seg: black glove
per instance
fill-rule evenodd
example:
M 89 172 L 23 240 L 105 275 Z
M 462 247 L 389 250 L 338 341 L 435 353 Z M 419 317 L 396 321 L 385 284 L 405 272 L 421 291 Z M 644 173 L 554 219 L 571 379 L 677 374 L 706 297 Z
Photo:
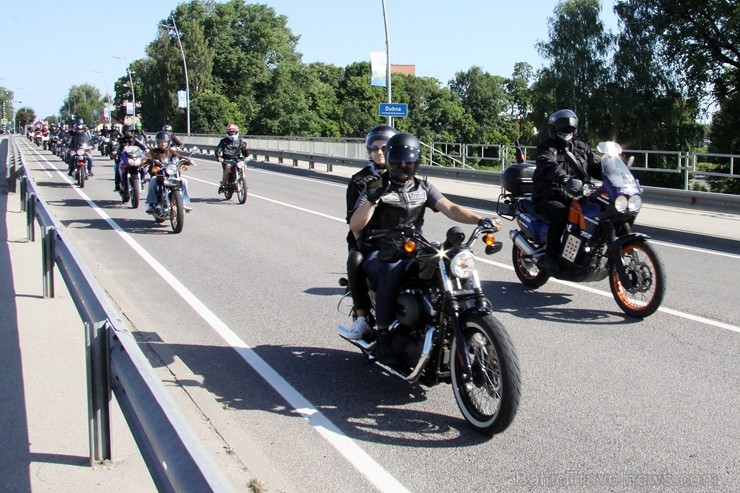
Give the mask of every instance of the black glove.
M 376 203 L 387 190 L 390 183 L 383 185 L 383 180 L 379 176 L 375 176 L 368 180 L 366 187 L 366 196 L 368 201 L 372 203 Z
M 495 232 L 501 230 L 501 224 L 500 220 L 491 218 L 484 217 L 479 220 L 478 224 L 481 228 L 493 230 Z

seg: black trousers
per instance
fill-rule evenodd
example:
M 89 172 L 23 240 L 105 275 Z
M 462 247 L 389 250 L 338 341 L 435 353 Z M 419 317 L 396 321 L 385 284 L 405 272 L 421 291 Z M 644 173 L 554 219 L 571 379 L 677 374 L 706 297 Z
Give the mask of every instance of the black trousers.
M 537 212 L 547 218 L 549 222 L 548 235 L 546 250 L 547 255 L 552 256 L 558 256 L 561 252 L 561 240 L 563 232 L 567 223 L 568 218 L 569 208 L 562 202 L 554 200 L 547 202 L 543 202 L 536 205 Z

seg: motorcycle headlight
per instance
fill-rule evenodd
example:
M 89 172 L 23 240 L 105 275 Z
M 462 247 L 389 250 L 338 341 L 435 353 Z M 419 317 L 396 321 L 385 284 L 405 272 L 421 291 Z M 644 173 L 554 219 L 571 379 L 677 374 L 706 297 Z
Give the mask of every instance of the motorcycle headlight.
M 626 211 L 628 206 L 628 198 L 623 195 L 619 195 L 616 199 L 614 203 L 615 207 L 616 208 L 618 212 L 622 213 Z
M 79 156 L 81 156 L 85 154 L 85 150 L 82 148 L 80 148 L 76 150 L 76 154 Z
M 632 212 L 636 212 L 640 210 L 642 205 L 642 200 L 640 195 L 634 195 L 629 198 L 628 205 L 628 210 Z
M 177 171 L 177 166 L 174 164 L 169 164 L 166 168 L 166 174 L 169 175 L 175 175 Z
M 475 269 L 475 259 L 473 254 L 469 251 L 463 251 L 453 256 L 450 262 L 450 268 L 453 275 L 458 278 L 463 279 L 467 279 L 471 276 Z

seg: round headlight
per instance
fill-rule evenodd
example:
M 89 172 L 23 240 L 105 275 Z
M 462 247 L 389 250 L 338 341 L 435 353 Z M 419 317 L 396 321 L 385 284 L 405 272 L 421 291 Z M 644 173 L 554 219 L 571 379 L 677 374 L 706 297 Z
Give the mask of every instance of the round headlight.
M 629 211 L 636 212 L 640 210 L 642 205 L 642 200 L 640 195 L 634 195 L 629 198 L 628 205 L 628 207 Z
M 469 251 L 463 251 L 453 256 L 450 262 L 450 268 L 453 275 L 458 278 L 463 279 L 469 278 L 475 270 L 475 259 L 473 254 Z
M 177 166 L 174 164 L 169 164 L 166 168 L 166 173 L 169 175 L 173 175 L 175 174 L 177 170 Z
M 623 195 L 621 195 L 616 198 L 614 205 L 618 212 L 622 213 L 626 211 L 628 206 L 628 198 Z

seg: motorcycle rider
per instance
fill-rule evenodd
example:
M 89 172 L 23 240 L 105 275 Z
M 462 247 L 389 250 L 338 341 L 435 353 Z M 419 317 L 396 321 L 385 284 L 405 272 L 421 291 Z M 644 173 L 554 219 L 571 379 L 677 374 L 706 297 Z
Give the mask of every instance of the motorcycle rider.
M 348 225 L 358 199 L 370 179 L 381 175 L 386 171 L 385 146 L 389 138 L 398 133 L 393 127 L 386 125 L 379 125 L 370 130 L 366 136 L 365 143 L 370 163 L 350 178 L 346 193 L 347 214 L 346 219 Z M 347 236 L 347 240 L 349 252 L 347 262 L 347 276 L 356 316 L 355 320 L 349 332 L 349 338 L 360 339 L 372 328 L 366 318 L 371 304 L 365 281 L 365 273 L 362 267 L 364 256 L 358 248 L 355 236 L 350 229 Z
M 115 164 L 114 168 L 115 174 L 115 186 L 114 191 L 121 191 L 121 162 L 120 157 L 123 151 L 126 146 L 135 145 L 137 146 L 145 152 L 148 150 L 143 142 L 139 141 L 134 134 L 134 127 L 129 124 L 125 124 L 122 129 L 122 135 L 118 140 L 116 150 Z
M 379 252 L 383 247 L 383 242 L 368 242 L 362 238 L 372 230 L 393 228 L 401 224 L 422 227 L 426 207 L 441 212 L 447 217 L 460 223 L 473 224 L 491 220 L 453 202 L 443 196 L 435 186 L 428 182 L 415 177 L 420 162 L 421 144 L 415 136 L 405 133 L 400 133 L 391 137 L 386 143 L 385 156 L 388 172 L 370 180 L 359 198 L 350 219 L 350 226 L 365 257 L 363 264 L 367 277 L 376 284 L 376 323 L 378 342 L 376 353 L 379 360 L 390 363 L 393 359 L 388 333 L 394 318 L 394 303 L 399 291 L 401 282 L 410 259 L 393 260 L 379 257 Z
M 134 134 L 136 139 L 140 141 L 146 145 L 148 143 L 148 139 L 146 135 L 143 131 L 143 128 L 142 123 L 137 121 L 134 125 Z
M 71 177 L 74 173 L 74 154 L 76 150 L 82 147 L 90 146 L 91 136 L 89 131 L 83 120 L 80 120 L 74 125 L 70 140 L 68 158 L 67 163 L 69 168 L 67 173 Z M 87 170 L 90 177 L 94 176 L 92 171 L 93 161 L 90 150 L 86 151 Z
M 223 162 L 225 159 L 234 160 L 238 162 L 243 162 L 243 158 L 248 156 L 248 148 L 247 141 L 243 139 L 239 136 L 239 127 L 235 124 L 231 123 L 226 126 L 226 136 L 220 140 L 214 152 L 217 159 L 222 165 L 222 177 L 218 191 L 219 194 L 223 193 L 231 171 L 231 164 Z
M 173 129 L 171 125 L 167 124 L 166 124 L 162 127 L 161 131 L 162 131 L 170 135 L 171 142 L 174 146 L 178 147 L 182 146 L 182 142 L 173 133 Z
M 578 117 L 571 109 L 562 109 L 553 113 L 548 119 L 549 136 L 542 141 L 537 148 L 536 168 L 533 174 L 533 194 L 532 199 L 538 213 L 548 219 L 549 223 L 546 253 L 541 266 L 553 274 L 559 271 L 559 257 L 561 249 L 561 237 L 567 222 L 570 202 L 569 195 L 579 195 L 581 191 L 575 189 L 573 179 L 588 181 L 593 177 L 601 178 L 601 165 L 586 142 L 574 139 L 578 126 Z
M 177 151 L 171 148 L 172 141 L 170 133 L 161 131 L 156 134 L 155 139 L 156 147 L 147 153 L 145 164 L 150 165 L 149 172 L 151 177 L 149 184 L 146 201 L 147 205 L 146 213 L 152 213 L 157 202 L 156 188 L 157 188 L 155 164 L 154 161 L 156 160 L 163 164 L 168 162 L 174 158 L 183 159 L 183 156 Z M 187 212 L 192 211 L 191 200 L 189 194 L 188 180 L 181 176 L 182 187 L 183 209 Z

